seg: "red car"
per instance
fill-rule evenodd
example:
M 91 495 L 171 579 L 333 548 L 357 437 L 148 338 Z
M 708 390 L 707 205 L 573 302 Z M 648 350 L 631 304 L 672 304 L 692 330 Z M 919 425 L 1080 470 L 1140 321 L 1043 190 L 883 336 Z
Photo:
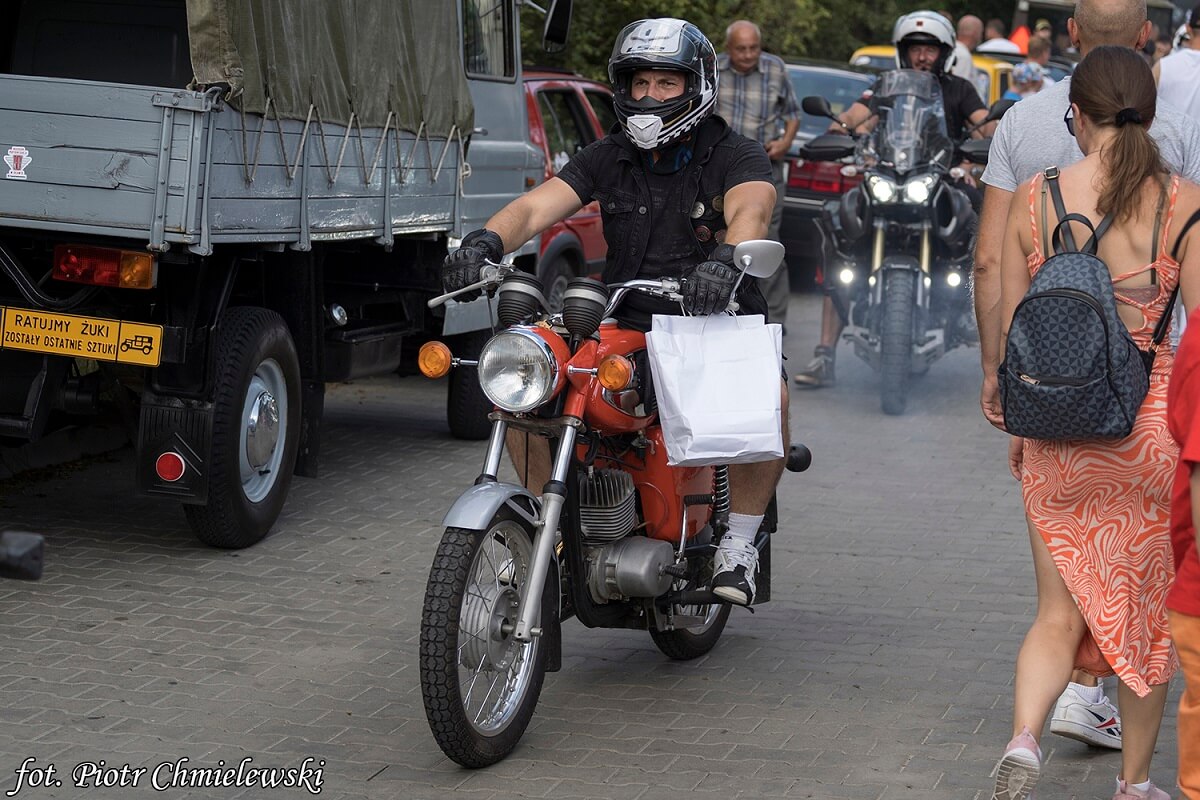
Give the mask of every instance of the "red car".
M 550 179 L 580 149 L 604 136 L 617 121 L 612 104 L 612 93 L 608 86 L 570 72 L 538 68 L 525 68 L 524 77 L 531 142 L 543 151 L 546 167 L 544 179 Z M 599 277 L 608 250 L 603 235 L 598 202 L 593 201 L 570 218 L 554 225 L 542 234 L 538 257 L 538 274 L 543 283 L 546 298 L 552 309 L 559 310 L 567 283 L 572 277 L 585 276 Z

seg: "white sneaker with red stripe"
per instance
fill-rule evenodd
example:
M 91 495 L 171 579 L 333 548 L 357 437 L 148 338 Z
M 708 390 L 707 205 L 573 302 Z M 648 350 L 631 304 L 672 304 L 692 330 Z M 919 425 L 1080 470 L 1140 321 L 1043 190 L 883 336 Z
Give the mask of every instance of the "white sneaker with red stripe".
M 1122 749 L 1121 723 L 1118 711 L 1105 695 L 1100 702 L 1093 703 L 1082 697 L 1070 684 L 1057 701 L 1050 723 L 1050 731 L 1055 734 L 1080 741 L 1090 745 L 1118 750 Z

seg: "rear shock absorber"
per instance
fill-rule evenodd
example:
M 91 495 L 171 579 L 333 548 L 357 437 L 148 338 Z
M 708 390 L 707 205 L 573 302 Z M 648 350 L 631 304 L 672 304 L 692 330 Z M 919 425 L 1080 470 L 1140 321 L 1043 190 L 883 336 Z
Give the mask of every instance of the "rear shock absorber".
M 713 499 L 712 504 L 713 513 L 712 522 L 714 530 L 713 542 L 718 543 L 728 529 L 728 519 L 730 511 L 730 486 L 727 465 L 714 466 L 712 495 Z

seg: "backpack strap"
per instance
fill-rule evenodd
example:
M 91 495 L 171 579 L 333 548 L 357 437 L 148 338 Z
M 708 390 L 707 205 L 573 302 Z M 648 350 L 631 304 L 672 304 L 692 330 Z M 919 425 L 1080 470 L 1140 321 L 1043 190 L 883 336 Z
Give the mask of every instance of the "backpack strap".
M 1051 241 L 1056 253 L 1063 252 L 1083 252 L 1096 255 L 1100 238 L 1105 234 L 1115 219 L 1112 213 L 1105 216 L 1098 227 L 1093 225 L 1090 219 L 1080 214 L 1066 212 L 1058 182 L 1059 172 L 1058 167 L 1049 167 L 1044 173 L 1059 221 L 1052 231 Z M 1073 221 L 1085 225 L 1091 233 L 1083 248 L 1077 247 L 1069 223 Z

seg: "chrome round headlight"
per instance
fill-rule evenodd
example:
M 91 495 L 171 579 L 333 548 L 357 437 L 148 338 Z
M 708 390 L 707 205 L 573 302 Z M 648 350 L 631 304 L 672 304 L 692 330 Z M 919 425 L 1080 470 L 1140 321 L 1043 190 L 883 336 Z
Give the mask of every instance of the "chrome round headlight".
M 543 339 L 530 331 L 515 328 L 500 333 L 490 339 L 483 347 L 478 360 L 478 376 L 483 393 L 498 407 L 512 413 L 534 410 L 552 397 L 558 383 L 558 364 L 553 352 Z

